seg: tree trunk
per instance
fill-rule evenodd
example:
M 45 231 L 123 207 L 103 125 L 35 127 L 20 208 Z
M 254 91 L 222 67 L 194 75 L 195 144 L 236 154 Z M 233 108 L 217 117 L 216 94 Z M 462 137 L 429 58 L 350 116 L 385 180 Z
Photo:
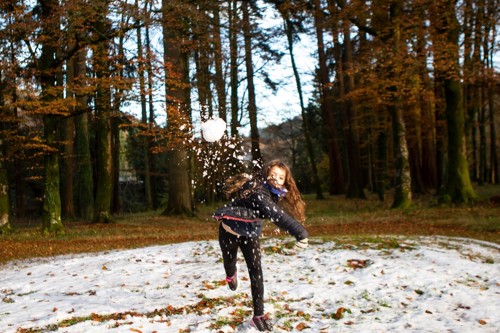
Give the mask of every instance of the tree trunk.
M 162 0 L 162 6 L 163 22 L 162 20 L 165 70 L 165 85 L 167 105 L 167 131 L 169 136 L 168 173 L 169 171 L 168 205 L 162 214 L 167 215 L 184 215 L 193 216 L 193 211 L 189 172 L 189 160 L 185 143 L 191 124 L 190 114 L 189 83 L 189 63 L 187 46 L 182 44 L 187 40 L 188 33 L 179 29 L 172 29 L 169 24 L 179 25 L 185 13 L 181 13 L 176 10 L 176 6 L 167 0 Z
M 7 167 L 7 146 L 4 138 L 5 132 L 9 125 L 3 120 L 9 116 L 9 109 L 5 104 L 5 97 L 7 93 L 8 86 L 4 83 L 6 79 L 3 74 L 3 70 L 0 70 L 0 136 L 0 234 L 8 233 L 11 229 L 10 216 L 10 209 L 9 186 Z
M 449 160 L 448 177 L 444 195 L 450 198 L 452 203 L 465 203 L 477 198 L 470 181 L 467 161 L 465 157 L 464 114 L 462 104 L 462 97 L 460 83 L 458 80 L 448 79 L 445 83 L 446 115 L 448 130 L 448 156 Z
M 57 152 L 52 151 L 47 153 L 45 159 L 44 176 L 45 174 L 44 185 L 43 212 L 43 232 L 46 234 L 63 234 L 64 230 L 61 218 L 60 178 L 59 167 L 59 157 Z M 44 139 L 49 146 L 53 146 L 57 140 L 57 120 L 53 115 L 44 116 Z
M 76 146 L 76 154 L 78 162 L 77 183 L 79 215 L 86 221 L 92 221 L 94 214 L 94 188 L 92 164 L 90 150 L 90 144 L 88 120 L 88 112 L 82 112 L 75 118 Z M 86 98 L 79 98 L 79 103 L 78 110 L 86 109 Z
M 397 104 L 390 107 L 393 135 L 395 166 L 395 172 L 396 174 L 394 199 L 392 204 L 392 208 L 406 208 L 411 205 L 412 200 L 410 167 L 409 160 L 409 154 L 406 139 L 405 125 L 401 107 Z
M 102 41 L 96 48 L 94 55 L 94 61 L 97 80 L 97 91 L 95 100 L 96 112 L 96 128 L 97 162 L 96 173 L 97 177 L 96 192 L 94 211 L 94 223 L 107 223 L 111 221 L 111 208 L 113 188 L 112 160 L 111 123 L 111 89 L 107 81 L 110 75 L 109 52 L 109 41 Z M 103 36 L 107 33 L 109 23 L 107 17 L 108 9 L 106 0 L 101 0 L 95 3 L 96 14 L 96 22 L 94 26 L 97 32 Z
M 385 190 L 387 185 L 388 165 L 388 132 L 389 132 L 387 115 L 384 110 L 379 110 L 378 123 L 380 129 L 377 136 L 377 166 L 376 171 L 377 192 L 379 200 L 383 202 L 385 199 Z
M 238 44 L 237 40 L 239 28 L 238 19 L 238 13 L 237 0 L 229 0 L 229 26 L 230 56 L 230 89 L 231 93 L 230 97 L 231 113 L 231 119 L 230 128 L 232 137 L 238 137 L 239 135 L 238 130 L 240 126 L 239 115 L 238 92 Z
M 220 28 L 221 24 L 220 19 L 220 4 L 217 4 L 213 11 L 213 24 L 212 24 L 214 31 L 214 51 L 215 55 L 214 59 L 215 65 L 215 87 L 217 92 L 218 112 L 218 116 L 227 123 L 226 97 L 224 77 L 223 68 L 223 64 L 222 49 Z
M 347 161 L 349 168 L 348 176 L 347 192 L 346 194 L 347 198 L 357 198 L 366 199 L 363 187 L 363 177 L 361 163 L 361 158 L 359 138 L 359 129 L 357 115 L 357 107 L 350 97 L 346 102 L 345 115 L 346 126 L 344 130 L 346 131 Z M 346 92 L 349 93 L 354 92 L 355 87 L 354 76 L 354 70 L 352 50 L 352 44 L 350 32 L 350 23 L 345 20 L 344 27 L 345 62 L 343 64 L 345 67 L 345 71 L 343 71 L 346 76 L 347 88 Z
M 141 122 L 143 125 L 143 131 L 147 132 L 151 128 L 148 124 L 148 119 L 146 95 L 146 88 L 145 77 L 146 67 L 143 54 L 142 35 L 142 30 L 138 21 L 137 22 L 137 48 L 139 63 L 138 73 L 139 77 L 140 105 L 141 103 Z M 150 161 L 149 144 L 149 135 L 143 135 L 142 140 L 143 152 L 144 174 L 145 195 L 146 207 L 147 210 L 151 210 L 153 206 L 151 183 Z M 139 9 L 138 0 L 136 0 L 136 8 L 139 13 Z
M 319 178 L 316 161 L 314 146 L 312 140 L 304 103 L 302 88 L 300 77 L 296 64 L 293 46 L 293 28 L 292 24 L 288 18 L 284 17 L 284 24 L 288 42 L 288 50 L 290 55 L 292 67 L 297 87 L 297 92 L 299 97 L 302 119 L 302 123 L 304 135 L 306 142 L 306 146 L 311 167 L 316 195 L 316 199 L 320 200 L 324 199 L 322 191 L 321 182 Z M 288 14 L 283 13 L 284 16 Z
M 431 10 L 435 17 L 432 23 L 445 39 L 442 47 L 437 46 L 435 50 L 437 61 L 436 77 L 443 82 L 444 95 L 446 104 L 445 111 L 446 116 L 448 149 L 447 149 L 449 165 L 447 171 L 447 178 L 441 198 L 445 202 L 450 201 L 453 203 L 463 203 L 468 202 L 477 198 L 471 184 L 466 156 L 466 147 L 464 122 L 465 118 L 463 105 L 462 88 L 460 81 L 459 66 L 459 52 L 459 40 L 460 26 L 457 21 L 455 7 L 455 1 L 451 0 L 442 0 L 436 2 Z
M 74 75 L 75 96 L 77 103 L 74 111 L 75 115 L 75 149 L 76 155 L 75 162 L 77 160 L 75 173 L 76 177 L 77 199 L 78 215 L 86 221 L 92 221 L 94 213 L 94 188 L 92 162 L 90 150 L 90 139 L 88 121 L 87 100 L 87 96 L 77 92 L 86 86 L 86 50 L 80 50 L 69 60 L 73 63 Z
M 10 211 L 9 190 L 7 173 L 5 159 L 5 155 L 3 151 L 4 145 L 3 139 L 0 136 L 0 200 L 0 235 L 7 233 L 11 230 L 10 215 Z M 3 107 L 3 103 L 0 103 L 0 107 L 4 108 Z M 2 98 L 0 95 L 0 99 Z
M 154 77 L 153 66 L 151 57 L 152 53 L 150 35 L 149 25 L 146 25 L 145 34 L 146 32 L 146 56 L 147 68 L 148 96 L 149 118 L 149 123 L 150 129 L 155 126 L 155 116 L 153 98 L 153 81 Z M 150 168 L 149 166 L 150 174 L 150 184 L 152 196 L 153 208 L 156 210 L 160 205 L 159 190 L 158 192 L 159 187 L 158 182 L 160 178 L 156 175 L 157 165 L 157 159 L 155 155 L 150 153 L 149 156 Z M 153 1 L 147 0 L 145 3 L 145 12 L 150 13 L 153 11 Z M 148 21 L 151 19 L 148 17 Z
M 406 208 L 411 205 L 412 199 L 411 185 L 412 179 L 410 171 L 409 153 L 408 149 L 405 124 L 402 103 L 402 93 L 397 86 L 391 86 L 390 90 L 392 97 L 389 109 L 391 117 L 393 135 L 395 166 L 395 190 L 392 208 Z M 400 82 L 401 73 L 401 67 L 397 65 L 398 61 L 402 62 L 408 55 L 404 43 L 401 38 L 401 33 L 400 18 L 402 7 L 402 3 L 396 2 L 389 6 L 390 22 L 390 38 L 388 38 L 392 45 L 392 55 L 393 61 L 388 72 L 391 82 Z
M 255 90 L 253 65 L 252 54 L 252 35 L 248 1 L 242 1 L 243 20 L 242 22 L 244 39 L 245 59 L 248 89 L 248 109 L 250 124 L 251 153 L 254 170 L 257 170 L 261 168 L 263 164 L 260 146 L 260 141 L 257 117 L 256 95 Z
M 417 33 L 417 52 L 418 70 L 422 84 L 422 91 L 420 95 L 421 123 L 422 149 L 422 164 L 421 168 L 422 180 L 426 188 L 431 189 L 437 189 L 438 183 L 437 177 L 436 144 L 436 128 L 435 109 L 433 108 L 435 97 L 432 88 L 432 83 L 430 79 L 427 66 L 428 62 L 427 51 L 426 45 L 424 15 L 423 10 L 420 16 L 422 21 Z
M 330 179 L 329 190 L 330 194 L 340 194 L 345 193 L 345 187 L 344 172 L 338 142 L 338 132 L 335 125 L 334 116 L 333 98 L 329 80 L 328 70 L 326 60 L 325 48 L 323 34 L 323 17 L 321 5 L 319 0 L 314 0 L 314 23 L 316 31 L 318 55 L 318 65 L 319 69 L 318 76 L 320 87 L 321 108 L 325 124 L 326 135 L 328 142 L 328 148 Z
M 43 222 L 42 229 L 45 234 L 64 234 L 64 229 L 61 218 L 60 178 L 59 167 L 59 156 L 57 146 L 57 116 L 49 114 L 43 117 L 44 133 L 45 142 L 50 149 L 46 152 L 45 163 L 43 208 Z M 42 89 L 42 101 L 48 103 L 53 99 L 49 90 L 55 86 L 56 79 L 53 72 L 55 65 L 54 61 L 56 53 L 56 48 L 50 41 L 46 41 L 42 46 L 42 50 L 39 64 L 40 76 L 40 81 Z M 55 13 L 56 2 L 49 0 L 40 0 L 41 18 L 43 25 L 43 35 L 51 35 L 57 27 L 58 20 L 53 21 L 52 13 Z
M 500 184 L 500 178 L 499 171 L 500 173 L 499 165 L 497 149 L 497 137 L 496 133 L 495 120 L 495 109 L 494 98 L 495 94 L 494 89 L 495 85 L 490 82 L 488 84 L 488 93 L 489 115 L 489 121 L 490 143 L 490 157 L 491 161 L 490 163 L 491 167 L 491 171 L 490 178 L 492 184 Z
M 500 184 L 500 174 L 497 145 L 497 141 L 495 111 L 495 98 L 498 94 L 498 83 L 493 79 L 495 76 L 495 70 L 493 58 L 495 55 L 495 43 L 491 40 L 489 36 L 497 36 L 498 32 L 494 23 L 499 21 L 494 21 L 495 16 L 494 13 L 498 13 L 498 1 L 488 1 L 487 4 L 485 18 L 489 18 L 486 22 L 483 37 L 483 50 L 484 58 L 486 61 L 486 77 L 487 99 L 489 115 L 490 151 L 490 174 L 489 178 L 492 184 Z
M 74 163 L 75 123 L 73 115 L 70 116 L 62 120 L 61 125 L 59 129 L 61 133 L 62 144 L 61 183 L 62 214 L 65 218 L 72 219 L 75 217 L 74 195 Z M 68 98 L 72 99 L 73 95 L 71 89 L 71 84 L 74 80 L 74 75 L 75 71 L 73 67 L 74 63 L 70 60 L 67 64 L 67 80 L 69 89 L 66 90 Z M 60 87 L 64 85 L 62 79 L 58 79 Z

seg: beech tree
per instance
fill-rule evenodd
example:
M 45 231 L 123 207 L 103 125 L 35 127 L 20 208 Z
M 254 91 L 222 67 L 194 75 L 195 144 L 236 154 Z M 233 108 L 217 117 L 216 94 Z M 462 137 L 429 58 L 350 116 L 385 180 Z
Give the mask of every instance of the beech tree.
M 187 45 L 189 38 L 189 20 L 187 16 L 191 9 L 190 4 L 184 4 L 162 0 L 162 20 L 165 75 L 165 87 L 168 139 L 168 170 L 169 174 L 168 193 L 168 205 L 162 214 L 173 215 L 183 214 L 189 216 L 193 214 L 192 198 L 189 173 L 189 158 L 186 143 L 191 129 L 189 68 L 189 49 Z
M 55 71 L 59 65 L 55 62 L 57 51 L 56 43 L 52 40 L 47 40 L 42 42 L 42 50 L 39 61 L 40 83 L 42 92 L 41 102 L 41 106 L 48 109 L 43 116 L 44 138 L 48 147 L 45 158 L 44 172 L 43 221 L 43 233 L 60 234 L 64 232 L 61 216 L 60 179 L 59 156 L 57 146 L 57 126 L 59 115 L 64 114 L 63 110 L 54 109 L 51 103 L 55 101 L 59 96 L 57 95 Z M 59 9 L 56 1 L 52 0 L 39 0 L 42 28 L 42 35 L 58 34 L 59 14 Z
M 477 198 L 471 183 L 466 156 L 465 131 L 464 123 L 465 119 L 462 90 L 460 81 L 459 56 L 459 37 L 460 27 L 456 16 L 455 1 L 441 0 L 433 3 L 430 11 L 434 32 L 434 49 L 436 73 L 436 79 L 443 84 L 445 103 L 445 110 L 447 129 L 447 149 L 448 165 L 444 190 L 441 195 L 443 200 L 458 203 L 468 202 Z

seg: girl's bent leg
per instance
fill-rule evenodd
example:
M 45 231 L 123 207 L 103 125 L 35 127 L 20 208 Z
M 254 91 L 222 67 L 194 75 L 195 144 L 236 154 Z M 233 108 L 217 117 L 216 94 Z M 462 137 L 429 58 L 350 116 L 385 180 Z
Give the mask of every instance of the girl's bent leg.
M 244 240 L 240 240 L 240 246 L 248 268 L 251 284 L 252 297 L 255 316 L 262 316 L 264 313 L 264 303 L 263 299 L 264 295 L 263 274 L 261 263 L 260 241 L 258 237 L 251 238 L 245 238 Z
M 236 236 L 229 233 L 220 225 L 219 228 L 219 243 L 221 250 L 223 259 L 223 263 L 227 278 L 228 277 L 232 277 L 236 272 L 237 255 L 238 245 L 238 239 Z

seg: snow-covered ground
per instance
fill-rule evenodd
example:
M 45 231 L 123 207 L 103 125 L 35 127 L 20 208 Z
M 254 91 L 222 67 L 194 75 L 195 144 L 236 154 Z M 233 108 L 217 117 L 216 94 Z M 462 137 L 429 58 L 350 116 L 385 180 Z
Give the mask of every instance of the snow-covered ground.
M 272 250 L 281 245 L 277 239 L 262 239 L 262 246 L 267 250 L 263 257 L 266 293 L 266 310 L 273 319 L 276 332 L 500 332 L 500 249 L 499 245 L 464 239 L 432 238 L 394 238 L 392 247 L 371 244 L 350 246 L 316 240 L 301 254 L 288 256 Z M 243 261 L 239 262 L 240 288 L 234 293 L 227 288 L 217 241 L 203 241 L 93 254 L 64 256 L 15 262 L 0 267 L 0 332 L 50 331 L 61 332 L 256 332 L 247 324 L 252 312 L 248 275 Z M 352 259 L 369 261 L 365 267 Z

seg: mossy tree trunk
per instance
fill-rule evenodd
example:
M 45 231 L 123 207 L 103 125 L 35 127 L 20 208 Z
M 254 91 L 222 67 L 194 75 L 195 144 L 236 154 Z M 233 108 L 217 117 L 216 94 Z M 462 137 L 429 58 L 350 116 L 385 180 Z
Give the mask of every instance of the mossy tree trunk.
M 58 235 L 64 233 L 64 230 L 61 218 L 60 176 L 59 157 L 57 149 L 51 149 L 47 154 L 45 158 L 45 167 L 43 207 L 43 232 L 46 234 L 54 234 Z M 57 119 L 52 115 L 44 116 L 44 139 L 49 146 L 53 146 L 57 141 Z
M 10 218 L 10 208 L 9 189 L 7 173 L 7 151 L 4 137 L 5 129 L 8 127 L 4 121 L 0 121 L 0 234 L 8 233 L 11 229 Z M 6 90 L 6 86 L 3 83 L 5 79 L 2 71 L 0 71 L 0 83 L 2 83 L 0 87 L 0 115 L 5 117 L 9 113 L 8 109 L 5 105 L 4 95 Z
M 466 157 L 465 114 L 463 103 L 463 96 L 459 66 L 459 46 L 460 26 L 456 16 L 455 0 L 441 0 L 434 2 L 431 11 L 434 15 L 432 24 L 443 40 L 433 41 L 436 45 L 436 77 L 443 82 L 443 87 L 445 102 L 445 109 L 448 145 L 447 146 L 448 166 L 443 190 L 441 194 L 441 200 L 445 202 L 464 203 L 475 200 L 477 196 L 471 184 L 468 165 Z
M 10 218 L 10 204 L 8 192 L 8 185 L 7 172 L 5 166 L 5 162 L 3 153 L 0 149 L 0 234 L 8 233 L 11 229 Z M 0 137 L 0 146 L 2 146 L 3 141 Z
M 58 114 L 59 110 L 53 110 L 52 114 L 47 114 L 43 116 L 44 138 L 47 148 L 45 159 L 44 189 L 42 213 L 43 220 L 42 227 L 43 232 L 47 234 L 60 234 L 64 233 L 64 229 L 61 218 L 60 178 L 59 159 L 59 155 L 57 147 L 57 132 Z M 56 82 L 55 71 L 56 45 L 52 45 L 52 41 L 48 40 L 43 43 L 39 64 L 40 76 L 40 80 L 42 91 L 42 102 L 48 105 L 55 97 L 52 90 Z M 53 17 L 53 13 L 57 12 L 56 7 L 58 2 L 51 0 L 40 0 L 42 30 L 44 35 L 52 35 L 58 28 L 58 19 Z
M 94 188 L 92 162 L 91 158 L 90 143 L 88 98 L 84 91 L 89 84 L 87 80 L 87 65 L 86 60 L 87 48 L 82 48 L 73 55 L 67 62 L 69 92 L 75 100 L 75 106 L 73 111 L 74 117 L 74 148 L 75 152 L 74 163 L 74 174 L 75 182 L 74 187 L 75 195 L 75 214 L 86 221 L 92 221 L 94 214 Z M 71 10 L 69 13 L 69 32 L 79 36 L 83 39 L 83 32 L 79 29 L 82 13 L 76 10 Z M 83 6 L 86 0 L 80 0 L 73 5 L 78 6 Z

